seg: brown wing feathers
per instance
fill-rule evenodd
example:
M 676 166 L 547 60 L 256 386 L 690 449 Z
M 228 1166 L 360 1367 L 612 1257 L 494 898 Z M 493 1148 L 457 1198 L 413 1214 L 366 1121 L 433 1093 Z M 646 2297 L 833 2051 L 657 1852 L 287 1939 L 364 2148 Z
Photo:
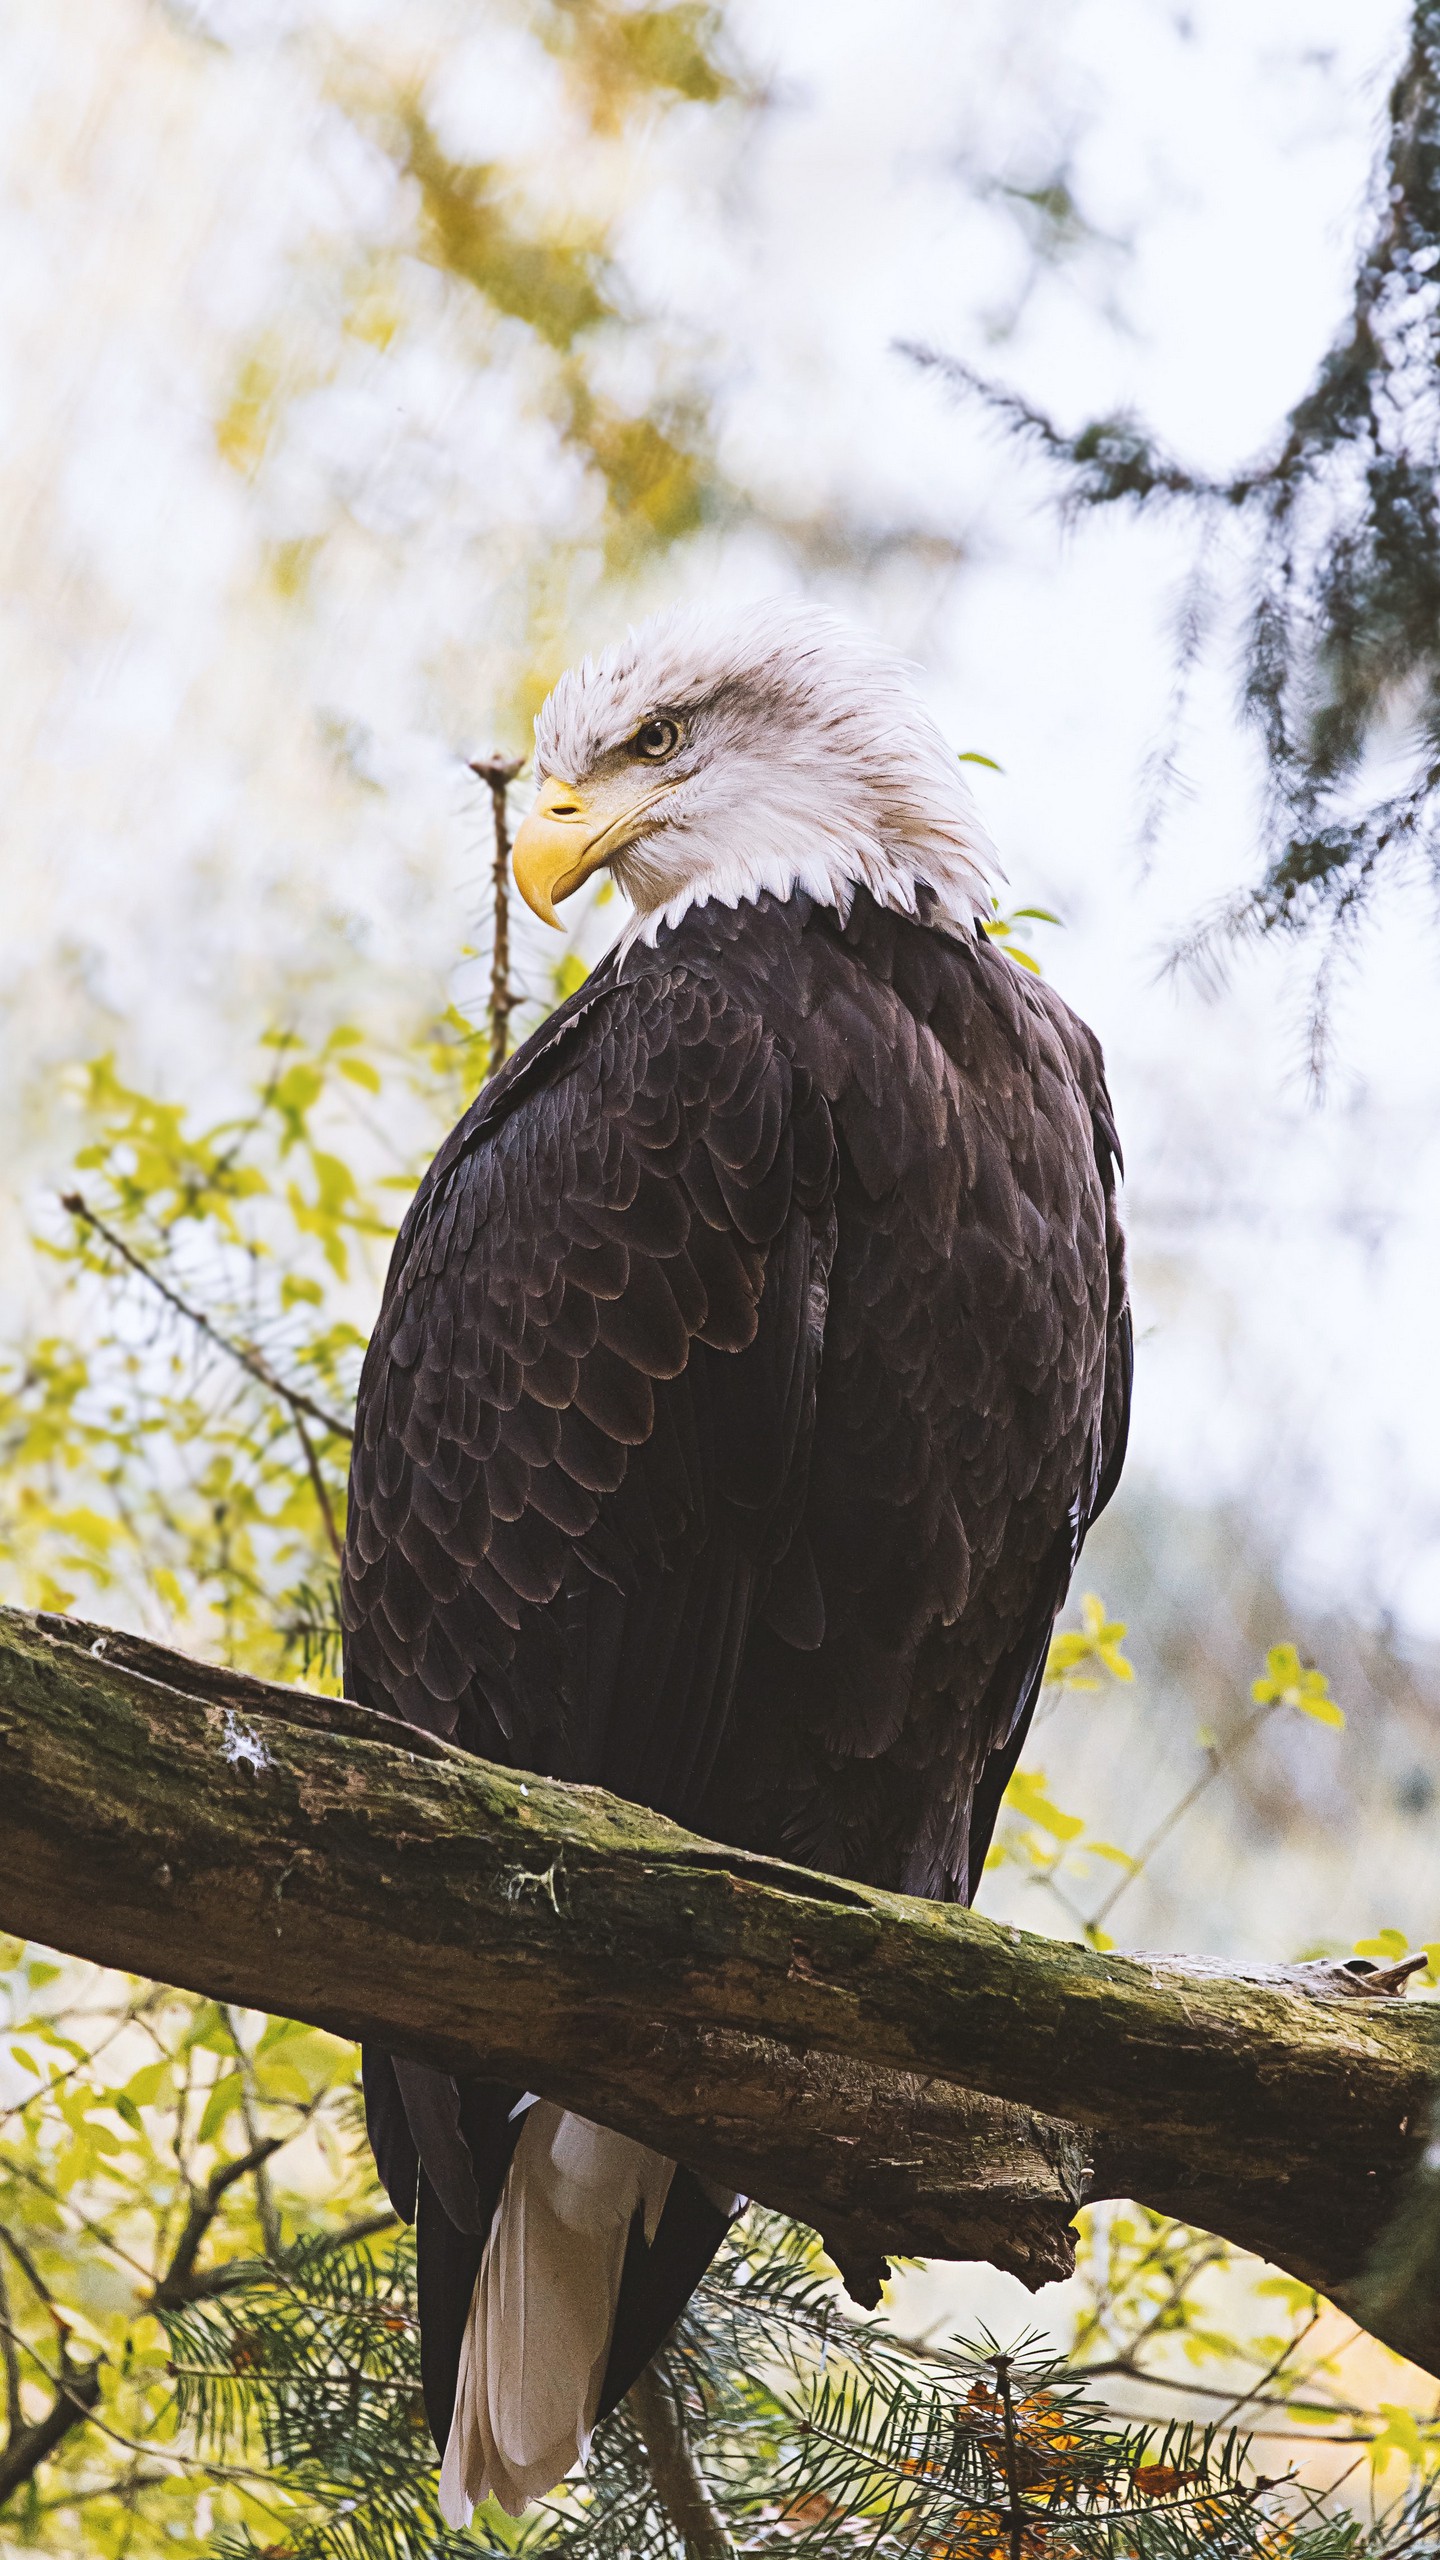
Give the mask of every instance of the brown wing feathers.
M 363 1682 L 417 1721 L 495 1749 L 495 1726 L 520 1760 L 565 1749 L 556 1672 L 590 1690 L 576 1740 L 582 1757 L 637 1783 L 663 1760 L 671 1783 L 694 1755 L 676 1735 L 652 1753 L 596 1705 L 596 1663 L 608 1659 L 618 1691 L 637 1676 L 636 1641 L 650 1645 L 649 1676 L 628 1689 L 637 1719 L 653 1715 L 667 1685 L 670 1723 L 708 1725 L 717 1682 L 727 1690 L 803 1423 L 804 1356 L 812 1268 L 824 1245 L 834 1157 L 825 1107 L 757 1018 L 683 972 L 605 986 L 565 1039 L 550 1040 L 437 1164 L 402 1235 L 361 1389 L 345 1599 L 348 1650 Z M 533 1626 L 564 1595 L 569 1645 Z M 619 1625 L 598 1584 L 620 1592 L 636 1623 Z M 527 1661 L 552 1693 L 526 1693 Z
M 1066 1007 L 982 940 L 963 945 L 859 899 L 846 926 L 802 899 L 696 912 L 657 949 L 609 964 L 492 1084 L 442 1151 L 403 1230 L 361 1391 L 345 1601 L 350 1674 L 365 1692 L 479 1748 L 614 1785 L 735 1836 L 935 1892 L 967 1889 L 970 1803 L 988 1763 L 1010 1751 L 1081 1536 L 1119 1471 L 1129 1382 L 1123 1260 L 1113 1207 L 1115 1139 L 1095 1043 Z
M 1129 1335 L 1114 1188 L 1115 1143 L 1096 1045 L 1063 1005 L 992 950 L 876 909 L 862 894 L 845 924 L 801 898 L 695 911 L 656 948 L 608 962 L 487 1087 L 441 1150 L 402 1227 L 359 1395 L 343 1588 L 347 1683 L 354 1693 L 497 1758 L 611 1786 L 716 1836 L 923 1893 L 971 1891 L 1035 1699 L 1052 1622 L 1086 1527 L 1119 1474 L 1129 1393 Z M 366 2100 L 376 2155 L 399 2210 L 418 2213 L 426 2397 L 438 2445 L 446 2442 L 474 2273 L 516 2135 L 516 2096 L 366 2053 Z M 624 2280 L 604 2404 L 628 2387 L 719 2241 L 726 2214 L 680 2171 L 655 2244 Z

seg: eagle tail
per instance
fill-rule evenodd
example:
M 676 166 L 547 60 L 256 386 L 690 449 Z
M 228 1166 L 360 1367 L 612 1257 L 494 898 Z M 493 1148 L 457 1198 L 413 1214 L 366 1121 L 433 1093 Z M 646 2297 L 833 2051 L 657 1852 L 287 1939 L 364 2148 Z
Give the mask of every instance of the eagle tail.
M 486 2496 L 516 2517 L 586 2458 L 607 2375 L 626 2265 L 634 2239 L 653 2247 L 676 2168 L 656 2152 L 542 2100 L 528 2105 L 486 2243 L 462 2340 L 458 2384 L 441 2474 L 439 2504 L 446 2525 L 461 2530 Z
M 422 2385 L 431 2428 L 443 2458 L 441 2505 L 447 2523 L 462 2526 L 473 2504 L 491 2493 L 513 2514 L 549 2489 L 587 2453 L 592 2428 L 619 2403 L 668 2336 L 746 2200 L 650 2150 L 546 2102 L 491 2082 L 463 2080 L 367 2045 L 362 2058 L 367 2120 L 376 2163 L 398 2214 L 416 2223 Z

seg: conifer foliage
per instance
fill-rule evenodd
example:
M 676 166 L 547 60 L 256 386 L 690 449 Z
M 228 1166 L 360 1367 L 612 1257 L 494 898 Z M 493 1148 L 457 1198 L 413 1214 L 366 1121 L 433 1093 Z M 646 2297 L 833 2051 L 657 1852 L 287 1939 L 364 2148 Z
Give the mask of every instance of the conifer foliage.
M 1012 435 L 1059 473 L 1068 514 L 1115 507 L 1180 510 L 1195 520 L 1201 544 L 1178 629 L 1180 689 L 1214 622 L 1212 535 L 1237 528 L 1249 562 L 1242 707 L 1262 742 L 1268 775 L 1268 856 L 1256 884 L 1216 922 L 1238 933 L 1351 925 L 1382 877 L 1408 868 L 1440 873 L 1440 0 L 1414 0 L 1405 59 L 1393 86 L 1346 320 L 1268 451 L 1227 478 L 1189 469 L 1134 415 L 1110 415 L 1069 432 L 1014 391 L 933 347 L 907 349 L 962 394 L 980 399 Z M 1410 767 L 1398 788 L 1372 787 L 1366 757 L 1400 743 Z
M 806 2233 L 757 2212 L 735 2234 L 652 2376 L 598 2431 L 590 2473 L 514 2527 L 482 2514 L 472 2537 L 446 2535 L 433 2521 L 433 2470 L 421 2403 L 408 2245 L 379 2258 L 303 2244 L 241 2291 L 167 2317 L 184 2414 L 218 2447 L 257 2430 L 276 2475 L 303 2493 L 311 2520 L 279 2546 L 243 2533 L 216 2546 L 237 2560 L 408 2560 L 473 2551 L 544 2553 L 558 2560 L 685 2560 L 743 2550 L 910 2560 L 1175 2560 L 1401 2560 L 1433 2548 L 1440 2526 L 1440 2483 L 1420 2488 L 1377 2536 L 1323 2514 L 1318 2499 L 1259 2473 L 1235 2433 L 1186 2425 L 1139 2429 L 1118 2423 L 1051 2356 L 985 2339 L 963 2352 L 916 2349 L 848 2308 Z

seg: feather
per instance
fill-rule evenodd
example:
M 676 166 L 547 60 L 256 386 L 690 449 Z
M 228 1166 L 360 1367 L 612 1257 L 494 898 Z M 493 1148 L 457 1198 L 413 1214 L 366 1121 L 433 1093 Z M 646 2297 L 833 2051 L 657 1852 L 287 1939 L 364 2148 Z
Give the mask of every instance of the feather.
M 487 2496 L 516 2516 L 587 2458 L 609 2356 L 627 2248 L 637 2218 L 653 2243 L 674 2173 L 674 2163 L 637 2143 L 539 2099 L 528 2108 L 482 2258 L 462 2349 L 456 2402 L 441 2472 L 439 2506 L 446 2525 L 462 2530 Z

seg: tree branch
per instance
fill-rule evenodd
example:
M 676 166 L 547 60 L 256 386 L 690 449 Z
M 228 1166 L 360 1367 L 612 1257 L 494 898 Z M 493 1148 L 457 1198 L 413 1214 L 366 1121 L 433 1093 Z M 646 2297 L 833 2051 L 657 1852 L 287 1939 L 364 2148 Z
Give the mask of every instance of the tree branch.
M 491 791 L 494 845 L 493 860 L 493 934 L 489 1029 L 489 1067 L 492 1074 L 504 1061 L 509 1047 L 509 1023 L 515 1000 L 510 978 L 509 943 L 510 841 L 508 819 L 508 790 L 523 768 L 524 757 L 506 759 L 497 754 L 472 762 L 469 768 Z
M 284 2146 L 284 2137 L 268 2137 L 254 2143 L 251 2149 L 237 2159 L 222 2164 L 212 2173 L 204 2189 L 192 2195 L 189 2212 L 167 2269 L 155 2286 L 146 2307 L 152 2310 L 179 2307 L 215 2290 L 207 2278 L 196 2275 L 198 2253 L 228 2190 L 244 2176 L 262 2171 L 266 2162 Z
M 684 2545 L 686 2560 L 735 2560 L 735 2546 L 696 2460 L 686 2425 L 682 2396 L 667 2358 L 660 2356 L 645 2369 L 628 2394 L 628 2406 L 644 2443 L 657 2495 Z
M 174 1312 L 288 1408 L 296 1424 L 313 1481 L 318 1477 L 311 1446 L 301 1417 L 308 1417 L 328 1433 L 349 1441 L 353 1436 L 352 1426 L 279 1375 L 255 1347 L 232 1339 L 201 1309 L 191 1303 L 90 1206 L 78 1190 L 61 1196 L 61 1208 L 97 1235 L 126 1266 L 149 1285 Z M 327 1496 L 319 1482 L 315 1483 L 323 1516 L 333 1544 L 335 1531 Z
M 80 2368 L 62 2366 L 55 2398 L 50 2409 L 39 2420 L 12 2433 L 0 2458 L 0 2510 L 19 2487 L 23 2487 L 77 2425 L 83 2424 L 100 2397 L 99 2362 Z
M 11 2311 L 2 2255 L 0 2255 L 0 2359 L 4 2366 L 6 2389 L 6 2445 L 12 2444 L 24 2426 L 22 2406 L 20 2366 L 15 2334 L 11 2322 Z
M 1440 2058 L 1440 2012 L 1390 1998 L 1403 1972 L 1330 1965 L 1232 1972 L 1194 1960 L 1102 1954 L 708 1843 L 602 1792 L 505 1771 L 349 1702 L 257 1682 L 76 1621 L 0 1611 L 0 1926 L 215 1997 L 283 2013 L 462 2072 L 520 2082 L 817 2225 L 845 2266 L 890 2250 L 989 2258 L 1038 2283 L 1066 2270 L 1075 2208 L 1099 2196 L 1130 2196 L 1258 2251 L 1344 2303 L 1419 2154 Z M 1440 2369 L 1440 2308 L 1406 2298 L 1375 2325 L 1401 2351 Z

